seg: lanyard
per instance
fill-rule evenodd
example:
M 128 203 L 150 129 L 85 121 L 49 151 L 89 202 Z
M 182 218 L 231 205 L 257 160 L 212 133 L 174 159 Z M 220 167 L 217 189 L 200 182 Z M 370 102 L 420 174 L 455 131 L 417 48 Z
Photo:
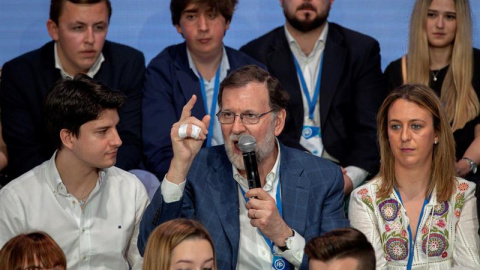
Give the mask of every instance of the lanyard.
M 410 225 L 409 224 L 407 229 L 409 233 L 409 256 L 406 270 L 411 270 L 412 268 L 414 252 L 413 252 L 415 245 L 415 241 L 412 240 L 412 234 Z M 426 206 L 429 202 L 431 197 L 431 195 L 427 197 L 429 198 L 425 198 L 422 208 L 417 225 L 415 237 L 419 236 L 418 235 L 418 229 L 422 220 L 424 212 Z M 403 202 L 400 194 L 398 190 L 396 188 L 394 189 L 402 204 L 403 204 Z M 427 249 L 427 254 L 428 252 L 428 247 Z
M 216 108 L 219 88 L 219 84 L 220 76 L 221 65 L 220 64 L 216 72 L 215 78 L 214 89 L 214 93 L 212 99 L 211 108 L 209 112 L 208 107 L 208 105 L 206 91 L 203 78 L 199 72 L 198 72 L 203 100 L 204 100 L 204 107 L 206 112 L 211 116 L 207 139 L 207 147 L 211 146 L 211 142 L 213 137 L 213 133 L 214 127 Z
M 285 259 L 279 256 L 275 255 L 275 251 L 274 250 L 272 241 L 263 235 L 264 234 L 260 231 L 261 234 L 264 239 L 269 246 L 273 255 L 272 265 L 272 269 L 278 269 L 287 270 L 294 269 L 290 267 L 290 263 Z M 280 189 L 280 183 L 279 181 L 277 185 L 276 200 L 276 205 L 278 210 L 281 217 L 283 217 L 283 207 L 281 202 Z M 245 194 L 246 194 L 242 187 L 239 184 L 239 187 L 240 191 L 241 191 L 246 203 L 249 201 L 249 197 L 248 199 Z
M 314 118 L 314 111 L 317 103 L 316 102 L 318 98 L 320 90 L 321 82 L 321 77 L 323 62 L 323 52 L 320 59 L 320 60 L 316 85 L 315 88 L 313 98 L 311 98 L 310 93 L 308 88 L 304 77 L 298 62 L 293 54 L 292 54 L 297 73 L 299 77 L 305 97 L 306 97 L 309 108 L 309 119 L 313 120 Z

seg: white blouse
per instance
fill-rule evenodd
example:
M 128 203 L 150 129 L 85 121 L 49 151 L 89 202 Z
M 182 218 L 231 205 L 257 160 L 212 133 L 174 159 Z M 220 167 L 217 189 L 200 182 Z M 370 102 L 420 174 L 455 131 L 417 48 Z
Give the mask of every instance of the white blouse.
M 475 184 L 458 177 L 455 192 L 449 201 L 437 202 L 436 192 L 434 191 L 430 199 L 425 202 L 424 209 L 420 217 L 416 239 L 412 242 L 412 231 L 417 228 L 409 228 L 409 220 L 400 196 L 396 191 L 392 192 L 389 197 L 385 198 L 376 197 L 381 183 L 381 178 L 377 178 L 354 190 L 351 195 L 349 210 L 349 217 L 352 227 L 356 228 L 363 232 L 372 244 L 375 250 L 377 265 L 377 270 L 384 269 L 406 269 L 411 258 L 411 269 L 467 269 L 480 269 L 480 241 L 478 233 L 479 225 L 476 208 Z

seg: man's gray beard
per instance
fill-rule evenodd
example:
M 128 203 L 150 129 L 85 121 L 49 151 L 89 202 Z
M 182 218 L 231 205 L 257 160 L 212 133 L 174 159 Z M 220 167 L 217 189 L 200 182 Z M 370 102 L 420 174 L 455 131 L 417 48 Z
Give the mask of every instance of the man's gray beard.
M 329 10 L 324 14 L 317 15 L 313 20 L 306 21 L 302 21 L 295 17 L 295 15 L 291 16 L 284 10 L 284 14 L 286 19 L 291 26 L 299 31 L 303 33 L 309 32 L 322 26 L 326 21 L 329 15 Z
M 256 145 L 255 150 L 257 164 L 260 164 L 272 153 L 275 146 L 275 136 L 274 132 L 275 128 L 275 122 L 276 121 L 272 120 L 272 125 L 271 125 L 263 143 Z M 238 155 L 234 153 L 233 147 L 235 147 L 232 141 L 238 141 L 243 134 L 231 134 L 228 141 L 225 145 L 227 155 L 230 161 L 237 169 L 241 171 L 245 171 L 245 167 L 243 159 L 243 155 Z

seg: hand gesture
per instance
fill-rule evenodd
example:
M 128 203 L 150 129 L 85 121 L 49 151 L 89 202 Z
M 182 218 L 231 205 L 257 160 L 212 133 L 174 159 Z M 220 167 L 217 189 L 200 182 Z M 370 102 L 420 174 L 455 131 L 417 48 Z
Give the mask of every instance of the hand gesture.
M 248 216 L 251 220 L 250 222 L 253 227 L 257 227 L 262 231 L 263 235 L 271 240 L 278 246 L 284 246 L 286 238 L 292 235 L 292 229 L 288 227 L 288 226 L 280 215 L 277 208 L 275 200 L 265 191 L 261 188 L 256 188 L 248 191 L 245 195 L 250 198 L 246 206 L 248 212 Z
M 207 136 L 210 119 L 209 115 L 204 116 L 201 121 L 191 115 L 191 111 L 197 100 L 196 94 L 192 96 L 192 97 L 183 108 L 181 116 L 178 122 L 173 125 L 170 133 L 172 144 L 173 156 L 169 170 L 167 174 L 167 178 L 169 181 L 177 184 L 184 181 L 193 160 L 196 155 L 201 148 Z

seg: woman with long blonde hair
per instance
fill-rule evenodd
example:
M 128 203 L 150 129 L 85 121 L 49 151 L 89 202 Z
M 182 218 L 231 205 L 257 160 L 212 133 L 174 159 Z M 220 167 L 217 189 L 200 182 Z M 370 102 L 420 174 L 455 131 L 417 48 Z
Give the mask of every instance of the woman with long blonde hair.
M 433 89 L 440 98 L 446 111 L 447 118 L 453 130 L 456 144 L 456 156 L 455 165 L 457 175 L 476 182 L 480 179 L 480 174 L 475 174 L 477 165 L 480 161 L 480 106 L 479 102 L 480 88 L 480 76 L 475 75 L 480 73 L 480 51 L 472 47 L 472 24 L 470 4 L 468 0 L 416 0 L 411 16 L 408 54 L 389 64 L 385 71 L 385 76 L 390 91 L 403 83 L 417 83 L 426 85 Z
M 143 270 L 173 270 L 180 269 L 203 270 L 216 270 L 216 261 L 213 242 L 210 236 L 206 230 L 198 221 L 187 219 L 173 219 L 162 224 L 156 228 L 149 236 L 145 252 Z

